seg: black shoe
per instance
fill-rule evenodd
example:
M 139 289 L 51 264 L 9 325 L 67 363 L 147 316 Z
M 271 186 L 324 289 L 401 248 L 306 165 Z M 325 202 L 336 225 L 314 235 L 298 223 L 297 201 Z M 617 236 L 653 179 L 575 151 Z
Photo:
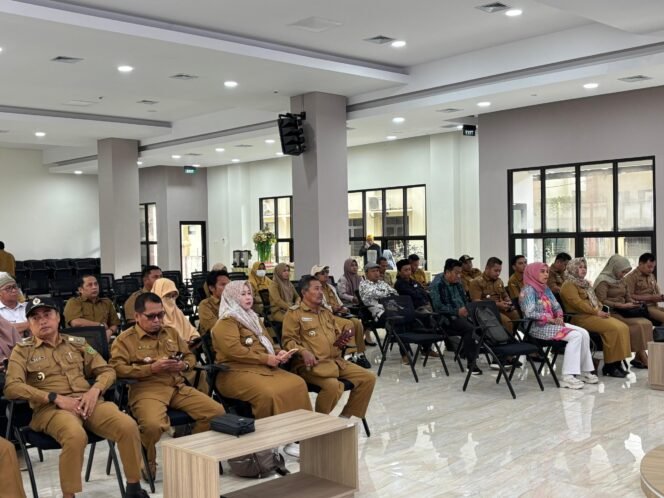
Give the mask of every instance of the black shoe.
M 626 374 L 614 364 L 608 364 L 610 365 L 606 365 L 602 368 L 602 372 L 604 376 L 608 376 L 618 378 L 623 378 L 627 375 Z
M 130 492 L 128 491 L 125 496 L 127 498 L 150 498 L 150 496 L 145 490 L 141 489 L 137 492 Z
M 470 371 L 471 369 L 471 374 L 477 376 L 482 375 L 483 373 L 481 369 L 475 364 L 474 364 L 466 366 Z
M 630 363 L 632 366 L 632 367 L 640 369 L 648 369 L 648 365 L 647 365 L 642 362 L 638 360 L 631 360 Z
M 359 355 L 361 356 L 357 356 L 354 362 L 356 364 L 366 369 L 370 369 L 371 368 L 371 364 L 368 360 L 365 355 Z
M 519 368 L 523 366 L 523 364 L 519 361 L 517 357 L 513 357 L 510 361 L 506 362 L 507 364 L 515 366 L 517 368 Z
M 365 339 L 364 342 L 366 346 L 373 347 L 377 346 L 377 343 L 375 342 L 370 341 Z

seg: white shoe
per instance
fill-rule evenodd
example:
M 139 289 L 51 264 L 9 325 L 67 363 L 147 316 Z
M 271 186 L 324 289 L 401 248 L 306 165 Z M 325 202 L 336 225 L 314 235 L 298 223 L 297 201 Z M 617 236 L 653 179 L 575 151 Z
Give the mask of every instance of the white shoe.
M 288 455 L 299 459 L 300 453 L 299 443 L 290 443 L 286 445 L 285 444 L 283 451 Z
M 583 389 L 584 383 L 572 375 L 564 375 L 559 382 L 561 388 L 578 389 Z
M 599 382 L 598 377 L 590 372 L 584 372 L 579 375 L 575 377 L 579 380 L 587 384 L 596 384 Z
M 500 368 L 498 364 L 496 363 L 492 363 L 489 365 L 490 369 L 495 370 L 500 370 Z

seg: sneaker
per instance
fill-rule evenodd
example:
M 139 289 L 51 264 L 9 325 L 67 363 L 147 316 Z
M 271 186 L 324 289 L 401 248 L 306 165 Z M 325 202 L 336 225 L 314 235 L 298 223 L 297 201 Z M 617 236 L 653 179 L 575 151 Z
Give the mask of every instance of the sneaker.
M 572 375 L 564 375 L 559 382 L 561 388 L 578 389 L 583 389 L 584 383 Z
M 471 365 L 468 365 L 467 367 L 470 371 L 471 369 L 471 374 L 476 376 L 481 375 L 483 374 L 482 370 L 475 364 Z
M 295 458 L 299 458 L 300 454 L 300 452 L 299 443 L 290 443 L 286 445 L 285 445 L 283 450 L 286 454 Z
M 401 361 L 402 365 L 410 365 L 410 363 L 409 359 L 407 355 L 402 355 Z
M 589 372 L 584 372 L 577 376 L 576 377 L 577 379 L 587 384 L 597 384 L 599 381 L 597 376 Z
M 356 357 L 354 363 L 366 369 L 370 369 L 371 368 L 371 364 L 364 354 L 361 354 Z
M 492 363 L 489 365 L 490 369 L 495 370 L 500 370 L 500 368 L 498 364 L 496 363 Z

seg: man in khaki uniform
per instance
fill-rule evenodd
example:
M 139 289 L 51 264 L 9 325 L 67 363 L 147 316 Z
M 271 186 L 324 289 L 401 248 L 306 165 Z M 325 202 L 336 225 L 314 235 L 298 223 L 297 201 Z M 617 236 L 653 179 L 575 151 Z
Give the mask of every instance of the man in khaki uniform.
M 285 350 L 298 349 L 291 366 L 293 371 L 303 377 L 306 382 L 319 386 L 321 390 L 316 399 L 315 411 L 322 413 L 329 414 L 334 408 L 344 392 L 344 385 L 338 379 L 346 379 L 354 385 L 347 403 L 341 413 L 342 417 L 356 416 L 364 419 L 377 378 L 372 373 L 352 363 L 345 361 L 341 356 L 341 349 L 349 340 L 340 340 L 342 331 L 338 325 L 332 312 L 322 305 L 323 295 L 321 283 L 312 276 L 304 276 L 301 280 L 301 290 L 302 302 L 290 308 L 283 321 L 282 342 Z
M 473 262 L 474 258 L 468 255 L 462 255 L 459 259 L 462 265 L 461 268 L 461 278 L 460 282 L 467 294 L 469 291 L 470 282 L 474 279 L 480 276 L 483 273 L 478 269 L 473 267 Z
M 509 277 L 507 289 L 509 296 L 512 300 L 520 298 L 519 297 L 521 290 L 524 286 L 523 276 L 527 265 L 527 260 L 525 256 L 521 255 L 517 255 L 512 258 L 512 268 L 515 272 Z
M 654 271 L 656 263 L 654 255 L 650 253 L 644 253 L 639 257 L 638 266 L 625 276 L 624 279 L 628 292 L 635 301 L 646 303 L 649 317 L 664 324 L 664 310 L 658 306 L 658 302 L 663 302 L 664 298 L 654 276 Z
M 219 310 L 221 297 L 226 286 L 230 281 L 228 274 L 224 269 L 220 271 L 213 271 L 209 273 L 206 279 L 207 284 L 212 293 L 211 296 L 201 301 L 198 306 L 199 321 L 199 325 L 198 329 L 201 335 L 209 333 L 215 325 L 219 318 Z
M 58 329 L 60 318 L 56 303 L 48 298 L 35 298 L 28 302 L 27 313 L 32 337 L 25 339 L 14 348 L 10 357 L 4 394 L 8 399 L 27 399 L 33 411 L 30 427 L 36 431 L 44 432 L 54 438 L 62 447 L 60 458 L 60 482 L 64 498 L 74 497 L 74 493 L 82 491 L 81 475 L 85 448 L 88 442 L 85 428 L 117 444 L 127 480 L 127 497 L 142 498 L 149 496 L 140 487 L 140 439 L 137 424 L 132 418 L 121 412 L 115 404 L 100 399 L 101 394 L 113 384 L 116 378 L 114 371 L 94 349 L 82 338 L 60 334 Z M 87 379 L 92 377 L 96 380 L 91 388 Z
M 501 322 L 506 329 L 513 334 L 513 324 L 510 320 L 519 320 L 519 315 L 513 308 L 512 303 L 502 281 L 499 276 L 502 270 L 502 262 L 499 258 L 491 257 L 487 262 L 485 270 L 481 275 L 470 282 L 469 289 L 470 298 L 472 301 L 491 300 L 495 301 L 500 313 Z
M 13 276 L 16 276 L 15 260 L 14 256 L 10 253 L 5 250 L 5 246 L 4 242 L 0 241 L 0 272 L 6 272 Z
M 159 278 L 162 278 L 162 271 L 158 266 L 150 265 L 143 268 L 142 275 L 143 287 L 129 296 L 123 305 L 124 317 L 127 322 L 133 324 L 135 312 L 135 302 L 138 296 L 147 292 L 151 292 L 154 284 Z
M 135 304 L 135 325 L 121 333 L 113 343 L 110 363 L 115 369 L 119 378 L 135 379 L 139 381 L 129 387 L 129 404 L 132 414 L 138 421 L 143 445 L 147 450 L 149 469 L 154 478 L 156 471 L 156 454 L 155 445 L 170 426 L 167 411 L 168 407 L 185 412 L 197 422 L 193 431 L 197 433 L 209 430 L 209 421 L 216 416 L 224 414 L 224 408 L 209 397 L 186 384 L 183 373 L 192 370 L 196 361 L 188 346 L 175 329 L 163 327 L 164 308 L 160 297 L 152 292 L 139 295 Z M 184 354 L 181 358 L 177 358 L 179 352 Z
M 3 465 L 0 465 L 0 483 L 2 483 L 2 488 L 0 491 L 0 496 L 5 496 L 13 498 L 27 498 L 23 486 L 16 451 L 13 444 L 5 439 L 0 437 L 0 461 Z
M 416 254 L 412 254 L 408 256 L 408 261 L 410 265 L 412 270 L 411 274 L 411 278 L 423 287 L 427 289 L 429 283 L 427 279 L 425 271 L 420 267 L 420 257 Z M 393 284 L 396 285 L 396 280 Z
M 552 293 L 559 294 L 562 286 L 565 280 L 564 274 L 568 263 L 572 258 L 568 253 L 562 252 L 556 256 L 553 264 L 549 268 L 549 277 L 547 284 Z
M 78 287 L 79 297 L 70 298 L 65 305 L 64 313 L 66 325 L 72 327 L 101 326 L 106 327 L 107 339 L 117 332 L 120 321 L 111 299 L 99 297 L 99 286 L 96 277 L 89 275 L 85 275 L 79 279 Z

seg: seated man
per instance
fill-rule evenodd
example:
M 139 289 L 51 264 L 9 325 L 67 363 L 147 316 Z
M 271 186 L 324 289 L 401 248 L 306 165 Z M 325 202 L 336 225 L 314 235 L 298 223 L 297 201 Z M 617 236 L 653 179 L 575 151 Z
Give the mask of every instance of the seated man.
M 508 288 L 507 288 L 509 296 L 512 300 L 518 299 L 522 288 L 524 287 L 523 278 L 524 272 L 527 265 L 527 260 L 525 256 L 521 255 L 517 255 L 512 258 L 512 268 L 514 272 L 508 280 Z
M 380 274 L 379 278 L 384 281 L 389 285 L 393 287 L 395 282 L 393 276 L 386 271 L 389 269 L 389 264 L 386 257 L 381 256 L 377 262 L 379 266 L 379 272 Z
M 412 277 L 412 267 L 409 260 L 404 259 L 397 262 L 397 267 L 398 273 L 396 282 L 394 286 L 399 295 L 406 295 L 411 297 L 414 306 L 417 311 L 424 312 L 432 312 L 431 304 L 428 293 L 423 286 Z
M 506 329 L 512 334 L 514 329 L 512 320 L 519 320 L 519 315 L 514 309 L 513 304 L 506 291 L 503 283 L 499 276 L 502 270 L 502 261 L 498 258 L 492 257 L 488 259 L 484 272 L 478 277 L 472 280 L 469 287 L 470 298 L 472 301 L 491 300 L 495 301 L 500 313 L 501 322 Z
M 323 305 L 335 314 L 335 319 L 342 329 L 352 328 L 355 332 L 354 339 L 356 354 L 355 352 L 349 360 L 365 368 L 371 368 L 371 365 L 365 355 L 366 345 L 370 344 L 377 345 L 371 341 L 371 336 L 365 336 L 365 331 L 362 322 L 359 318 L 343 316 L 349 314 L 349 309 L 343 306 L 335 288 L 329 282 L 329 267 L 323 267 L 316 264 L 311 270 L 311 275 L 321 282 L 323 294 Z M 367 329 L 366 334 L 371 334 Z
M 48 298 L 33 298 L 28 304 L 26 311 L 32 337 L 25 339 L 14 348 L 10 357 L 4 394 L 9 399 L 27 399 L 33 412 L 30 428 L 52 436 L 62 447 L 60 455 L 60 483 L 64 498 L 73 498 L 74 494 L 82 491 L 81 478 L 85 448 L 88 441 L 85 429 L 116 443 L 119 451 L 127 481 L 127 498 L 144 498 L 148 496 L 140 487 L 141 456 L 139 431 L 136 422 L 126 414 L 122 413 L 114 403 L 105 401 L 99 396 L 114 383 L 116 376 L 114 370 L 104 360 L 84 339 L 59 333 L 60 316 L 56 303 Z M 94 384 L 90 387 L 89 378 L 94 378 Z
M 216 416 L 224 414 L 224 408 L 209 397 L 186 384 L 183 372 L 189 372 L 197 361 L 188 346 L 175 329 L 163 327 L 164 309 L 161 299 L 156 294 L 149 292 L 141 295 L 135 300 L 135 325 L 121 333 L 113 343 L 110 363 L 115 369 L 119 378 L 137 379 L 137 383 L 130 385 L 129 394 L 129 406 L 140 427 L 141 441 L 147 452 L 149 470 L 154 478 L 156 471 L 156 454 L 155 445 L 170 426 L 166 412 L 169 407 L 186 412 L 196 423 L 193 433 L 209 430 L 209 421 Z
M 228 274 L 225 269 L 220 271 L 211 271 L 206 278 L 206 282 L 211 292 L 211 296 L 201 301 L 198 306 L 199 321 L 199 325 L 198 329 L 200 334 L 204 335 L 210 332 L 215 325 L 219 318 L 219 310 L 221 297 L 226 286 L 230 281 Z
M 99 297 L 99 286 L 96 277 L 92 275 L 85 275 L 80 278 L 78 284 L 79 297 L 70 298 L 65 305 L 64 313 L 66 325 L 70 327 L 103 326 L 106 330 L 107 338 L 109 338 L 117 332 L 120 321 L 111 299 Z
M 393 295 L 398 295 L 397 291 L 385 282 L 379 279 L 379 266 L 376 264 L 368 264 L 365 268 L 365 280 L 361 281 L 359 289 L 360 297 L 365 306 L 367 306 L 373 317 L 378 327 L 385 327 L 385 322 L 383 317 L 384 311 L 383 305 L 379 303 L 380 299 Z
M 7 273 L 0 273 L 0 317 L 10 322 L 19 333 L 23 335 L 25 331 L 29 328 L 25 312 L 27 304 L 19 302 L 20 291 L 15 280 Z
M 572 258 L 568 253 L 562 252 L 556 256 L 553 264 L 549 268 L 549 277 L 547 284 L 554 295 L 558 295 L 565 280 L 565 276 L 564 276 L 567 264 Z
M 474 279 L 480 276 L 482 272 L 478 269 L 473 267 L 473 262 L 474 258 L 468 255 L 462 255 L 459 259 L 460 263 L 462 264 L 461 283 L 466 293 L 470 292 L 469 291 L 470 282 Z
M 4 318 L 0 318 L 0 394 L 1 396 L 5 381 L 5 371 L 4 362 L 9 358 L 14 347 L 21 341 L 21 337 L 16 330 L 12 323 L 8 322 Z
M 133 323 L 135 312 L 135 302 L 138 296 L 147 292 L 151 292 L 154 284 L 158 279 L 162 278 L 162 271 L 158 266 L 152 265 L 147 265 L 142 271 L 143 288 L 133 293 L 128 297 L 123 306 L 124 316 L 127 323 L 133 325 Z
M 444 266 L 444 272 L 436 276 L 432 282 L 430 289 L 434 311 L 443 315 L 448 321 L 446 328 L 448 335 L 457 335 L 463 337 L 463 354 L 466 358 L 468 369 L 472 371 L 472 375 L 481 375 L 482 371 L 476 366 L 477 346 L 473 334 L 475 327 L 472 322 L 468 319 L 469 313 L 466 307 L 468 299 L 461 283 L 462 264 L 459 260 L 447 259 Z
M 654 276 L 654 271 L 656 264 L 655 256 L 651 253 L 644 253 L 639 257 L 638 266 L 625 276 L 624 280 L 629 294 L 634 301 L 645 303 L 647 307 L 649 317 L 657 322 L 664 323 L 664 309 L 658 306 L 658 302 L 663 302 L 664 298 Z
M 24 490 L 20 471 L 15 446 L 8 441 L 0 436 L 0 462 L 2 462 L 2 466 L 0 466 L 0 481 L 2 484 L 3 490 L 0 495 L 13 498 L 27 498 Z
M 425 271 L 420 267 L 420 257 L 416 254 L 412 254 L 408 256 L 408 261 L 411 267 L 411 278 L 414 280 L 426 289 L 428 285 L 428 283 Z
M 341 350 L 351 336 L 346 337 L 331 311 L 323 306 L 323 292 L 321 283 L 312 276 L 303 276 L 300 284 L 302 301 L 288 310 L 283 321 L 282 340 L 285 350 L 298 349 L 290 368 L 308 383 L 318 386 L 321 390 L 316 399 L 315 410 L 321 413 L 329 414 L 334 408 L 344 392 L 344 384 L 338 379 L 346 379 L 354 385 L 347 403 L 339 416 L 346 417 L 355 416 L 361 418 L 365 417 L 376 379 L 375 375 L 360 367 L 341 358 Z

